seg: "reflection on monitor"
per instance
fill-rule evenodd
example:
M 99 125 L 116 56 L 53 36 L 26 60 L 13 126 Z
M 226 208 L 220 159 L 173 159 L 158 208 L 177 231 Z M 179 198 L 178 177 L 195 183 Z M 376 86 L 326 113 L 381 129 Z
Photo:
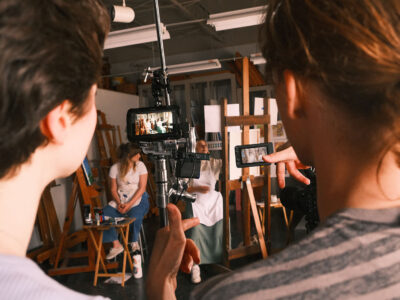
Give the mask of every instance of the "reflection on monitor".
M 172 111 L 166 111 L 162 112 L 152 112 L 148 113 L 136 114 L 135 119 L 135 136 L 145 135 L 149 135 L 169 133 L 173 132 L 174 127 L 173 120 L 173 115 Z
M 129 109 L 127 113 L 127 132 L 129 142 L 152 141 L 158 141 L 170 139 L 175 139 L 180 137 L 179 112 L 179 107 L 174 105 L 170 106 L 165 106 L 141 108 Z
M 241 155 L 242 163 L 250 163 L 263 162 L 263 161 L 262 157 L 268 154 L 266 145 L 261 147 L 251 148 L 247 148 L 241 149 Z

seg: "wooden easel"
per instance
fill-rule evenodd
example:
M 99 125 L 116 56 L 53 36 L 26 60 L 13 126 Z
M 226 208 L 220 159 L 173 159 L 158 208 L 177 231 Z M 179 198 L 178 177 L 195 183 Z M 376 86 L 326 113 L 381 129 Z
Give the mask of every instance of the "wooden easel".
M 58 243 L 55 248 L 52 249 L 52 255 L 54 255 L 54 260 L 53 269 L 48 270 L 48 274 L 52 276 L 57 275 L 70 274 L 94 271 L 95 267 L 96 253 L 94 245 L 85 230 L 80 230 L 70 234 L 70 230 L 76 205 L 79 199 L 80 208 L 83 213 L 83 205 L 90 203 L 93 217 L 93 208 L 102 206 L 101 205 L 99 197 L 99 192 L 92 186 L 88 186 L 81 166 L 75 173 L 72 191 L 68 204 L 66 216 L 61 235 Z M 87 256 L 89 264 L 69 267 L 67 266 L 69 258 L 86 258 Z M 87 242 L 87 251 L 71 252 L 67 250 L 82 242 Z M 109 269 L 118 267 L 118 263 L 110 263 L 105 266 Z M 61 260 L 63 260 L 62 264 L 60 265 Z
M 264 258 L 268 256 L 267 252 L 266 245 L 264 238 L 264 234 L 262 228 L 262 227 L 258 213 L 258 211 L 256 201 L 254 195 L 253 189 L 251 183 L 251 179 L 249 176 L 246 180 L 246 188 L 248 193 L 249 201 L 254 218 L 259 244 L 263 259 Z
M 249 61 L 246 56 L 243 60 L 243 116 L 227 116 L 227 99 L 224 99 L 221 110 L 221 123 L 223 150 L 223 169 L 224 177 L 222 190 L 224 198 L 224 265 L 228 267 L 231 260 L 261 252 L 264 259 L 268 254 L 265 245 L 262 229 L 256 225 L 257 234 L 259 238 L 259 244 L 251 244 L 250 229 L 250 210 L 252 201 L 251 194 L 255 197 L 251 188 L 256 187 L 267 186 L 267 195 L 266 199 L 267 215 L 267 245 L 269 245 L 270 229 L 270 198 L 271 184 L 269 167 L 264 168 L 264 176 L 255 177 L 247 186 L 248 193 L 242 193 L 243 201 L 242 211 L 243 223 L 243 246 L 233 249 L 230 248 L 229 202 L 229 195 L 230 191 L 237 190 L 242 188 L 242 182 L 246 182 L 249 176 L 249 168 L 242 168 L 242 176 L 241 180 L 229 180 L 229 156 L 228 133 L 228 126 L 238 126 L 243 125 L 242 145 L 249 144 L 249 125 L 264 124 L 264 140 L 268 142 L 268 126 L 270 119 L 268 112 L 268 104 L 266 99 L 264 102 L 264 115 L 255 116 L 249 114 Z M 260 221 L 257 209 L 252 209 L 255 224 Z
M 53 249 L 60 239 L 61 231 L 56 212 L 50 190 L 55 184 L 55 182 L 53 182 L 47 186 L 42 194 L 38 209 L 36 222 L 43 245 L 37 249 L 32 251 L 27 254 L 27 257 L 37 261 L 38 263 L 42 263 L 49 258 L 51 253 L 51 249 Z
M 102 185 L 105 189 L 106 197 L 108 202 L 112 200 L 111 190 L 109 185 L 108 176 L 110 167 L 118 161 L 117 154 L 117 148 L 122 142 L 119 126 L 114 126 L 107 123 L 105 114 L 99 110 L 97 112 L 97 125 L 95 133 L 96 135 L 98 147 L 100 155 L 100 171 L 103 179 L 102 181 Z M 119 145 L 117 142 L 116 131 L 118 131 L 119 141 Z M 105 141 L 103 136 L 103 134 L 105 137 Z M 105 142 L 107 142 L 107 148 Z

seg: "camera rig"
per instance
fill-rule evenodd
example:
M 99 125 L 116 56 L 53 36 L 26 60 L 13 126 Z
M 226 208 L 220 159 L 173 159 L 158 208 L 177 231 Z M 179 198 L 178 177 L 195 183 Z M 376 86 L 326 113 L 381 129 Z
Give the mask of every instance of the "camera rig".
M 129 109 L 127 116 L 127 130 L 129 142 L 138 142 L 142 150 L 154 162 L 155 168 L 156 198 L 156 203 L 160 213 L 160 227 L 164 227 L 168 225 L 168 216 L 166 208 L 169 201 L 176 202 L 180 199 L 193 202 L 196 200 L 196 196 L 187 192 L 189 178 L 200 178 L 200 172 L 201 160 L 209 160 L 209 154 L 195 153 L 196 138 L 195 129 L 186 122 L 180 122 L 179 115 L 179 108 L 176 106 L 171 106 L 170 99 L 171 90 L 166 67 L 162 33 L 160 26 L 160 17 L 158 0 L 154 0 L 154 8 L 161 63 L 161 68 L 153 71 L 147 67 L 145 81 L 149 75 L 152 76 L 152 94 L 155 101 L 155 106 L 153 107 L 138 109 Z

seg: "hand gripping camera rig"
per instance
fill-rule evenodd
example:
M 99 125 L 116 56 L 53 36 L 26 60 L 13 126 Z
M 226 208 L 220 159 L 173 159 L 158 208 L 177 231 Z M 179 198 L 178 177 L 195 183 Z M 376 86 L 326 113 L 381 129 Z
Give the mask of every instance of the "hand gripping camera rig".
M 179 107 L 170 104 L 170 86 L 167 74 L 167 69 L 165 65 L 165 59 L 162 36 L 160 28 L 160 20 L 158 0 L 154 0 L 154 7 L 161 62 L 161 69 L 151 72 L 148 67 L 146 77 L 151 73 L 152 77 L 152 94 L 155 101 L 155 106 L 151 107 L 134 109 L 129 109 L 127 115 L 127 132 L 129 141 L 138 143 L 145 154 L 148 154 L 155 164 L 155 182 L 157 187 L 156 196 L 157 207 L 159 208 L 160 216 L 160 227 L 168 226 L 168 217 L 166 207 L 169 201 L 177 202 L 180 199 L 193 202 L 196 200 L 196 196 L 186 192 L 189 178 L 200 178 L 201 160 L 209 160 L 209 154 L 195 153 L 195 146 L 196 142 L 195 129 L 186 122 L 181 122 L 179 118 Z M 161 97 L 164 91 L 164 99 Z

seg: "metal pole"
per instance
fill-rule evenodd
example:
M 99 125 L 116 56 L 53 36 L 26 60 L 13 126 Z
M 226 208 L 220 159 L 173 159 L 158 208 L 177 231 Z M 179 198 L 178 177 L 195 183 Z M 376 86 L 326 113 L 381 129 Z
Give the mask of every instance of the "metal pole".
M 164 49 L 163 41 L 162 36 L 162 31 L 160 25 L 161 21 L 160 20 L 160 16 L 158 0 L 154 0 L 154 10 L 156 23 L 157 35 L 159 46 L 161 63 L 161 67 L 163 78 L 163 83 L 165 87 L 164 91 L 165 93 L 166 105 L 169 106 L 170 104 L 170 96 L 167 87 L 167 78 L 166 67 Z
M 160 228 L 164 227 L 168 225 L 168 215 L 166 207 L 168 203 L 168 177 L 166 165 L 166 159 L 162 156 L 156 158 L 155 163 L 155 181 L 157 189 L 156 200 L 160 215 Z

